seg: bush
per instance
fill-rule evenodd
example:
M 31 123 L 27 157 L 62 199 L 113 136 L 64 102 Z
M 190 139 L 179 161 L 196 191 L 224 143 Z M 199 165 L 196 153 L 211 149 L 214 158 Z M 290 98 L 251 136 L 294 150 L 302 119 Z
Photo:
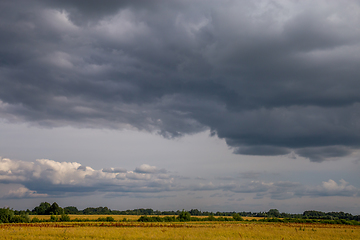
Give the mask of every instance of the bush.
M 36 223 L 40 222 L 40 219 L 36 217 L 34 217 L 31 221 L 32 223 Z
M 54 215 L 51 215 L 50 220 L 52 222 L 57 222 L 58 221 L 58 217 Z
M 205 221 L 216 221 L 216 217 L 215 219 L 214 215 L 212 215 L 208 216 L 206 219 L 205 217 Z
M 149 217 L 145 215 L 146 216 L 142 216 L 137 220 L 140 222 L 163 222 L 164 220 L 164 219 L 158 216 L 154 217 Z
M 102 222 L 112 222 L 116 220 L 112 217 L 108 217 L 104 218 L 100 217 L 96 220 Z
M 14 223 L 26 223 L 30 222 L 30 220 L 28 216 L 26 215 L 21 215 L 23 216 L 17 215 L 16 215 L 12 217 L 11 222 Z
M 233 214 L 233 219 L 236 221 L 243 221 L 244 220 L 238 213 L 234 213 L 236 214 Z
M 70 222 L 70 217 L 66 214 L 62 214 L 59 220 L 62 222 Z
M 191 216 L 190 213 L 183 210 L 179 215 L 177 218 L 178 220 L 182 222 L 186 221 L 190 221 L 191 220 Z
M 164 222 L 175 222 L 176 220 L 175 216 L 166 216 L 163 218 Z
M 14 215 L 14 211 L 9 208 L 0 208 L 0 223 L 10 223 Z

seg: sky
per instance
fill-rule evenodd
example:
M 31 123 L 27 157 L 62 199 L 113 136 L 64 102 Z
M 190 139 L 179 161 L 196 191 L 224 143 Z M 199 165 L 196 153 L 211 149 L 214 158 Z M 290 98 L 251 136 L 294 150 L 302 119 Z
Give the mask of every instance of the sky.
M 61 207 L 74 206 L 80 208 L 104 206 L 119 210 L 146 208 L 157 210 L 247 211 L 258 212 L 276 208 L 281 212 L 300 213 L 306 210 L 339 211 L 360 215 L 360 1 L 352 0 L 287 1 L 203 0 L 146 1 L 114 0 L 1 0 L 0 8 L 0 207 L 31 210 L 41 202 L 57 202 Z

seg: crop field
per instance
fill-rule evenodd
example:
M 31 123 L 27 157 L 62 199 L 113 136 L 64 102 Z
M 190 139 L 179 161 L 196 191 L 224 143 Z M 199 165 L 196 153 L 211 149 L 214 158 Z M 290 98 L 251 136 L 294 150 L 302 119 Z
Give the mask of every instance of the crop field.
M 95 220 L 99 218 L 103 218 L 110 217 L 114 218 L 115 221 L 123 221 L 124 219 L 132 221 L 136 221 L 141 216 L 135 215 L 67 215 L 69 216 L 71 220 L 78 219 L 84 219 Z M 30 219 L 36 218 L 40 219 L 49 220 L 51 216 L 49 215 L 29 215 Z
M 308 239 L 317 240 L 360 239 L 360 226 L 324 224 L 307 224 L 285 223 L 247 223 L 243 222 L 225 223 L 215 222 L 180 223 L 152 223 L 122 222 L 104 223 L 98 222 L 76 223 L 72 222 L 64 223 L 57 222 L 51 223 L 32 223 L 0 224 L 0 238 L 3 239 L 285 239 L 303 240 Z
M 76 219 L 84 219 L 95 220 L 99 218 L 99 217 L 102 218 L 110 217 L 114 218 L 115 221 L 122 221 L 125 219 L 129 221 L 136 221 L 141 216 L 137 215 L 69 215 L 69 216 L 71 220 Z M 29 215 L 30 219 L 36 218 L 41 219 L 48 220 L 50 219 L 50 215 Z M 257 220 L 265 218 L 263 217 L 241 217 L 245 220 L 250 220 L 255 219 Z M 178 215 L 158 215 L 161 217 L 170 216 L 174 216 L 176 217 Z M 201 218 L 205 218 L 208 216 L 197 216 L 195 217 Z M 215 216 L 216 219 L 219 216 Z M 230 217 L 232 216 L 228 216 L 226 217 Z

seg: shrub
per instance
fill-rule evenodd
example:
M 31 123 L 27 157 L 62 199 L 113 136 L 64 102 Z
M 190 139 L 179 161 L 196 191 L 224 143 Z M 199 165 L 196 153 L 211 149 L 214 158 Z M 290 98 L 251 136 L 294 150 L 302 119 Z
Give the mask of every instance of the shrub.
M 62 214 L 59 220 L 62 222 L 70 222 L 70 217 L 66 214 Z
M 102 222 L 112 222 L 116 220 L 112 217 L 108 217 L 104 218 L 100 217 L 96 220 Z
M 11 222 L 14 223 L 26 223 L 30 222 L 30 221 L 29 217 L 24 215 L 20 216 L 21 215 L 16 215 L 12 217 Z
M 243 221 L 243 219 L 238 213 L 234 213 L 236 214 L 233 214 L 233 219 L 236 221 Z
M 58 221 L 58 217 L 54 215 L 51 215 L 50 220 L 52 222 L 57 222 Z
M 9 208 L 0 208 L 0 223 L 10 223 L 14 215 L 14 211 Z
M 36 217 L 34 217 L 31 221 L 32 223 L 36 223 L 40 222 L 40 219 Z
M 182 222 L 186 221 L 190 221 L 191 220 L 191 216 L 190 213 L 183 210 L 178 216 L 177 219 Z

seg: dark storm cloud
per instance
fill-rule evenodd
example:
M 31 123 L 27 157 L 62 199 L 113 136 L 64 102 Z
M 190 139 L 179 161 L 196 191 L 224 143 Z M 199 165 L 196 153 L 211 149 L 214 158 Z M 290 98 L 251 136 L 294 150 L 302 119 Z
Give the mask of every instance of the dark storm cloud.
M 314 161 L 319 161 L 346 156 L 359 148 L 360 138 L 359 120 L 360 58 L 360 35 L 358 13 L 360 7 L 356 1 L 320 1 L 315 4 L 310 1 L 268 1 L 264 2 L 234 1 L 225 2 L 213 1 L 107 1 L 19 1 L 0 2 L 1 23 L 0 28 L 0 117 L 12 122 L 24 122 L 47 127 L 66 126 L 120 129 L 131 126 L 141 130 L 155 131 L 169 138 L 195 133 L 209 129 L 220 138 L 224 138 L 235 153 L 254 155 L 281 155 L 293 152 Z

